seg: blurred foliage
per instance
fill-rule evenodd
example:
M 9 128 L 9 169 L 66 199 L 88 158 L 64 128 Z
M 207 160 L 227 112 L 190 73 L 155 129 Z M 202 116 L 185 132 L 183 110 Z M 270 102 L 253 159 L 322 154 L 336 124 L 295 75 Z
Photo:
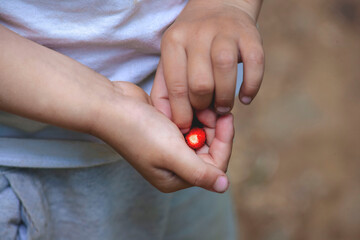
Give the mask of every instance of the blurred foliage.
M 360 0 L 319 0 L 287 1 L 273 0 L 264 2 L 259 23 L 263 38 L 266 56 L 266 71 L 264 81 L 258 96 L 250 106 L 243 106 L 237 102 L 234 111 L 236 126 L 236 135 L 230 169 L 232 189 L 235 199 L 242 239 L 249 240 L 360 240 L 360 40 Z

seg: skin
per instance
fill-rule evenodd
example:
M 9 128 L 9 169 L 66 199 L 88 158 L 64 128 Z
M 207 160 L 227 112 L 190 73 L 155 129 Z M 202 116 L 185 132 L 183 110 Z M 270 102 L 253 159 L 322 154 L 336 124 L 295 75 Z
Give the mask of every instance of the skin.
M 209 110 L 197 113 L 209 133 L 209 145 L 198 154 L 188 147 L 178 127 L 164 115 L 151 105 L 150 97 L 140 88 L 133 84 L 124 82 L 111 82 L 106 78 L 72 59 L 59 53 L 35 43 L 20 36 L 0 25 L 0 110 L 66 128 L 91 134 L 105 141 L 124 157 L 138 172 L 154 186 L 162 192 L 172 192 L 193 186 L 198 186 L 211 191 L 222 192 L 226 191 L 228 183 L 225 173 L 231 151 L 234 130 L 233 125 L 233 117 L 229 114 L 218 118 L 215 113 Z M 222 184 L 215 184 L 220 176 Z
M 200 110 L 212 107 L 220 114 L 226 114 L 230 112 L 233 106 L 236 86 L 237 64 L 241 60 L 244 64 L 244 81 L 239 94 L 239 99 L 245 104 L 249 104 L 255 97 L 260 87 L 264 71 L 264 54 L 261 37 L 256 26 L 257 19 L 261 6 L 262 0 L 191 0 L 176 20 L 163 36 L 161 46 L 161 57 L 151 95 L 154 106 L 167 116 L 185 133 L 189 131 L 193 117 L 193 109 Z
M 151 98 L 141 89 L 134 84 L 122 82 L 111 82 L 106 78 L 72 59 L 20 36 L 0 25 L 0 110 L 66 128 L 91 134 L 105 141 L 126 159 L 145 179 L 162 192 L 171 192 L 194 186 L 221 193 L 227 190 L 229 184 L 226 174 L 234 136 L 233 117 L 228 111 L 219 111 L 220 107 L 232 109 L 237 61 L 241 57 L 245 68 L 244 84 L 240 92 L 240 97 L 254 97 L 259 88 L 263 72 L 263 55 L 260 37 L 254 23 L 261 5 L 259 0 L 190 0 L 186 7 L 179 17 L 164 35 L 161 49 L 162 53 Z M 195 152 L 186 145 L 182 133 L 189 128 L 193 117 L 193 109 L 199 120 L 204 126 L 207 136 L 207 144 Z M 213 97 L 217 114 L 211 105 Z

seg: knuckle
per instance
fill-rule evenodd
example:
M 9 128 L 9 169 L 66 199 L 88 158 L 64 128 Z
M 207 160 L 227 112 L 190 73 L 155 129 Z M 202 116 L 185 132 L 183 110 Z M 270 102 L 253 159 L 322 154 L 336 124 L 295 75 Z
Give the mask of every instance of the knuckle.
M 194 39 L 198 39 L 202 40 L 207 39 L 211 36 L 213 35 L 214 29 L 212 25 L 210 24 L 203 26 L 199 28 L 196 28 L 192 29 L 192 31 L 194 35 Z
M 232 51 L 226 50 L 219 50 L 221 51 L 216 51 L 213 55 L 213 62 L 216 67 L 221 68 L 227 69 L 232 68 L 237 64 L 237 60 L 238 58 Z
M 215 165 L 216 167 L 226 173 L 226 172 L 228 168 L 228 161 L 224 161 L 226 162 L 219 163 Z
M 164 185 L 160 186 L 155 186 L 160 192 L 165 193 L 172 193 L 176 191 L 172 188 L 168 186 Z
M 177 98 L 183 98 L 187 96 L 187 91 L 186 87 L 182 84 L 174 84 L 174 85 L 170 90 L 169 88 L 169 93 L 172 97 Z
M 165 43 L 175 44 L 179 44 L 182 43 L 184 36 L 184 32 L 180 29 L 182 28 L 176 27 L 171 27 L 173 28 L 169 28 L 164 34 L 162 42 Z
M 252 50 L 252 51 L 248 53 L 247 58 L 248 61 L 251 62 L 256 63 L 254 64 L 260 65 L 264 64 L 265 58 L 263 50 L 259 50 L 260 49 L 256 50 Z
M 176 188 L 175 190 L 172 183 L 171 185 L 171 180 L 167 179 L 163 179 L 161 180 L 160 180 L 153 184 L 155 187 L 156 188 L 160 191 L 164 193 L 171 193 L 176 191 Z
M 204 167 L 200 168 L 198 168 L 194 171 L 193 176 L 194 177 L 193 180 L 192 184 L 195 186 L 202 186 L 206 175 L 206 168 Z
M 191 92 L 197 95 L 204 95 L 211 94 L 213 91 L 214 86 L 212 82 L 210 81 L 198 80 L 192 81 L 190 88 Z

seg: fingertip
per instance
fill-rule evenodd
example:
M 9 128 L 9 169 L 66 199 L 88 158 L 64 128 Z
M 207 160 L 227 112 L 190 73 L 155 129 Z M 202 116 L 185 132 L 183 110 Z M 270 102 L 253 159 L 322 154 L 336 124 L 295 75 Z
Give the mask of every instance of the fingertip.
M 262 81 L 262 77 L 260 80 L 255 81 L 249 80 L 246 77 L 240 89 L 239 95 L 239 99 L 243 104 L 247 105 L 251 103 L 256 96 L 260 89 Z
M 176 124 L 182 133 L 184 134 L 190 131 L 191 127 L 191 121 L 187 122 L 183 122 L 179 123 L 175 120 L 173 119 L 172 121 Z
M 245 105 L 249 105 L 252 101 L 253 100 L 252 97 L 242 95 L 241 93 L 239 96 L 240 101 Z
M 215 108 L 217 113 L 220 115 L 223 115 L 229 113 L 231 111 L 231 107 L 219 107 L 221 106 Z
M 252 103 L 258 92 L 259 91 L 261 82 L 260 82 L 257 84 L 249 84 L 249 82 L 244 82 L 244 83 L 241 88 L 238 96 L 240 101 L 245 105 L 250 105 L 248 104 Z
M 209 109 L 204 109 L 206 110 L 196 111 L 195 113 L 197 118 L 203 126 L 210 128 L 215 128 L 217 116 L 215 112 L 213 110 Z
M 174 107 L 171 106 L 172 112 L 172 120 L 178 127 L 180 129 L 182 133 L 186 133 L 191 127 L 193 119 L 193 112 L 190 107 L 189 111 L 185 111 L 185 109 L 184 108 L 179 111 L 175 111 Z
M 213 186 L 213 190 L 218 193 L 222 193 L 226 192 L 226 191 L 228 188 L 229 187 L 229 183 L 228 179 L 226 175 L 222 175 L 218 177 L 215 182 Z
M 181 134 L 185 134 L 190 131 L 190 128 L 184 128 L 186 129 L 181 129 L 179 130 L 183 133 Z

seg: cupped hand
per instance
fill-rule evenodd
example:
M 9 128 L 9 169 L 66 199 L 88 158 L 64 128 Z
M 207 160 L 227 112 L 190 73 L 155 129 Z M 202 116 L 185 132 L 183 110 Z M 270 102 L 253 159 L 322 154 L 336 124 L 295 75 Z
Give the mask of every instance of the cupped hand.
M 256 19 L 260 9 L 261 1 L 257 0 L 252 1 L 216 0 L 191 0 L 176 20 L 164 34 L 161 45 L 161 60 L 159 64 L 151 97 L 155 107 L 166 114 L 184 133 L 189 130 L 193 117 L 193 109 L 202 110 L 212 105 L 219 114 L 229 113 L 233 106 L 236 86 L 237 64 L 241 60 L 244 64 L 244 81 L 239 94 L 240 100 L 245 104 L 249 104 L 258 92 L 262 80 L 264 69 L 264 56 L 261 37 L 256 26 Z M 162 90 L 165 85 L 167 89 L 166 93 Z
M 226 115 L 217 119 L 216 114 L 210 110 L 197 113 L 199 120 L 204 124 L 208 139 L 207 145 L 197 152 L 188 147 L 180 130 L 171 120 L 151 105 L 151 100 L 142 89 L 133 84 L 124 82 L 113 82 L 114 93 L 100 109 L 93 127 L 93 134 L 99 137 L 109 144 L 127 160 L 141 175 L 162 192 L 171 192 L 194 186 L 198 186 L 214 192 L 225 192 L 229 184 L 225 173 L 230 155 L 233 136 L 233 120 L 232 115 Z

